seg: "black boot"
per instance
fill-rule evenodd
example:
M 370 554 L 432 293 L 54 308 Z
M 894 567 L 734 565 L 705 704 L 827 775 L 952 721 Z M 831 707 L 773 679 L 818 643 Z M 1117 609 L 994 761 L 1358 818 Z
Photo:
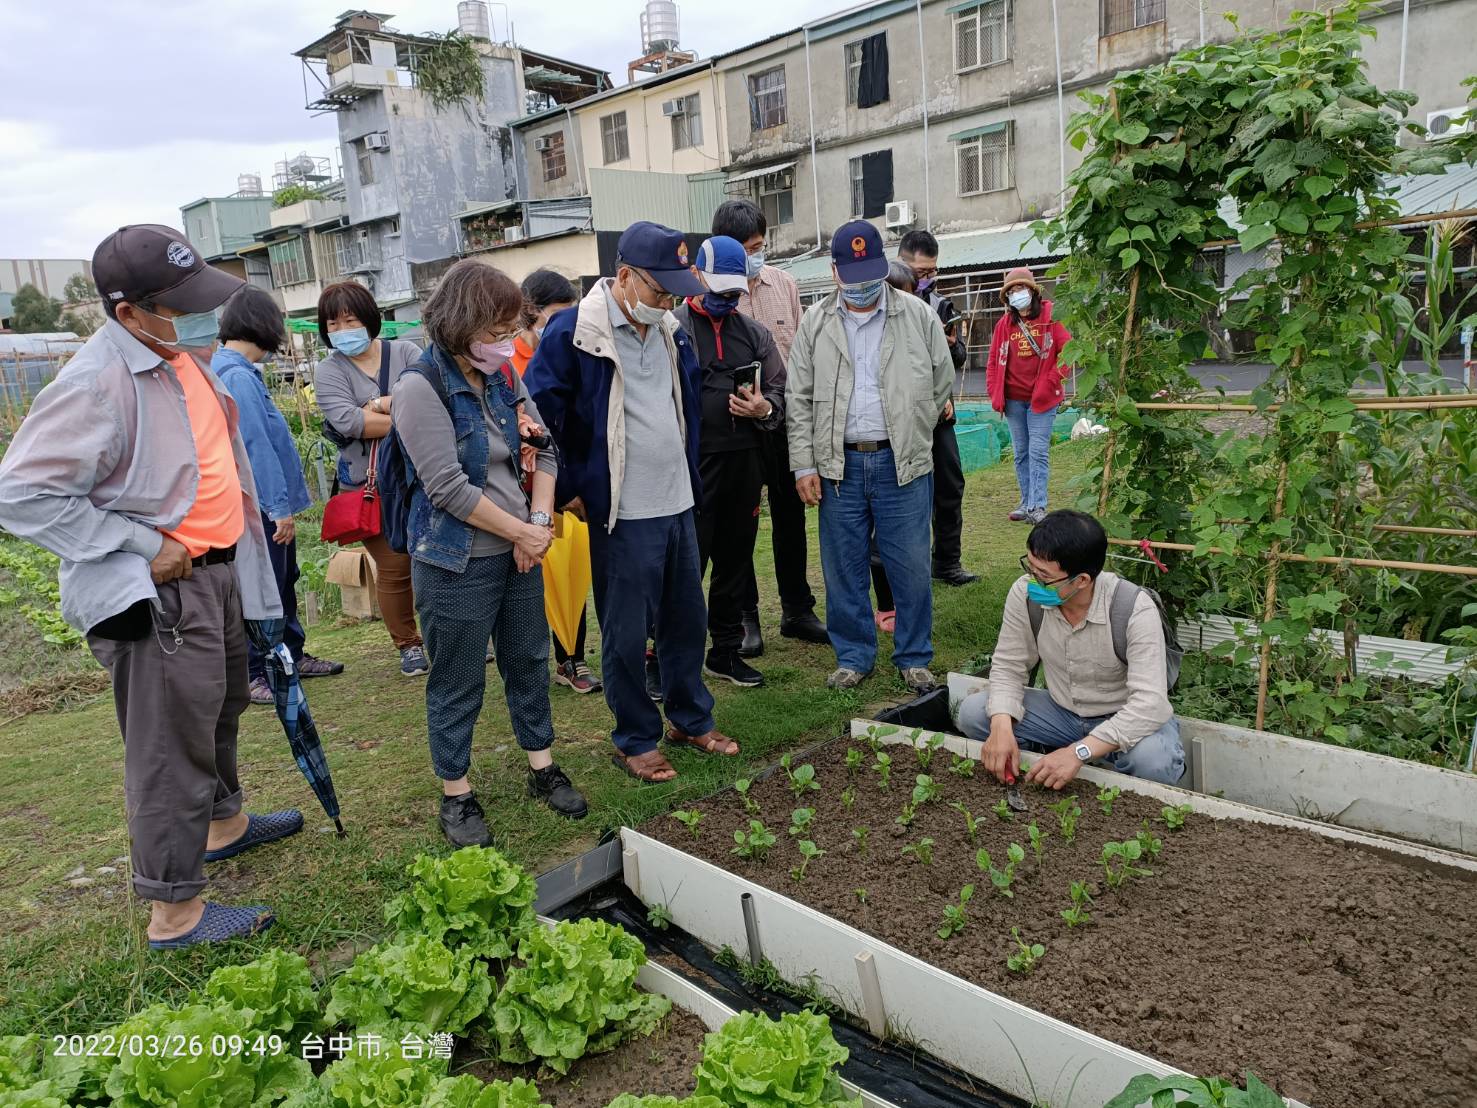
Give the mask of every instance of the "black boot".
M 825 625 L 818 619 L 812 609 L 794 612 L 786 612 L 782 618 L 780 626 L 780 632 L 782 636 L 818 645 L 830 645 L 830 640 Z
M 708 654 L 703 670 L 707 675 L 724 679 L 737 686 L 750 688 L 762 686 L 764 682 L 763 675 L 734 653 L 719 653 L 715 651 Z
M 584 818 L 588 811 L 586 800 L 562 770 L 556 765 L 551 765 L 540 770 L 529 770 L 527 791 L 530 797 L 541 800 L 556 813 L 575 820 Z
M 445 835 L 454 847 L 479 846 L 491 846 L 492 840 L 483 811 L 473 793 L 469 792 L 458 796 L 443 796 L 440 807 L 440 824 Z
M 742 642 L 738 650 L 739 658 L 752 658 L 762 656 L 764 652 L 764 644 L 757 611 L 743 613 L 742 622 L 744 634 Z
M 656 655 L 654 651 L 648 649 L 645 660 L 645 680 L 647 694 L 652 701 L 658 703 L 662 702 L 663 696 L 660 666 Z

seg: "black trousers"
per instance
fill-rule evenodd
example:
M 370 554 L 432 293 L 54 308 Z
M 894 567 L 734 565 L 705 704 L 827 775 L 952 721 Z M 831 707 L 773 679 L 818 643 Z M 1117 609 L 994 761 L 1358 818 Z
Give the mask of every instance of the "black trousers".
M 753 553 L 757 533 L 760 498 L 765 476 L 763 451 L 757 449 L 716 452 L 702 456 L 699 464 L 703 490 L 703 508 L 696 519 L 700 572 L 706 573 L 710 559 L 712 566 L 708 605 L 708 624 L 714 655 L 735 654 L 743 639 L 742 615 L 746 590 L 753 574 Z
M 935 576 L 955 570 L 961 566 L 962 512 L 965 484 L 960 455 L 953 422 L 936 426 L 933 444 L 934 486 L 932 572 Z
M 763 483 L 767 486 L 776 579 L 783 612 L 787 615 L 802 615 L 814 610 L 816 600 L 808 581 L 808 558 L 805 507 L 795 488 L 795 479 L 790 467 L 787 436 L 783 428 L 763 434 L 764 444 L 762 451 Z M 759 600 L 757 582 L 751 563 L 748 572 L 743 601 L 743 612 L 757 613 Z
M 588 610 L 588 604 L 582 607 L 573 654 L 566 651 L 556 635 L 551 635 L 552 648 L 557 665 L 563 665 L 570 661 L 583 662 L 585 657 L 585 646 Z

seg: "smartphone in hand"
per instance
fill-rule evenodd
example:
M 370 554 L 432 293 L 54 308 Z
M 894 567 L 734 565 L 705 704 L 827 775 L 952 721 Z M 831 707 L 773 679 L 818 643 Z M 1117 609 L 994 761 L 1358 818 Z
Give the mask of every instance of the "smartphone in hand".
M 733 393 L 737 394 L 742 388 L 748 388 L 752 395 L 757 395 L 759 375 L 762 364 L 757 361 L 733 369 Z

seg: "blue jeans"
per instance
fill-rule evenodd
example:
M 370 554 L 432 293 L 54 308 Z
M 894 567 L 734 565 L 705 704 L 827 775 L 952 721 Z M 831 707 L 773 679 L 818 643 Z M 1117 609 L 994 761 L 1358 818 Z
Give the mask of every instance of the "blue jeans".
M 1032 411 L 1029 401 L 1006 400 L 1004 413 L 1011 435 L 1015 469 L 1021 494 L 1021 507 L 1029 511 L 1036 509 L 1045 510 L 1047 506 L 1051 435 L 1057 408 L 1038 414 Z
M 678 515 L 635 520 L 620 520 L 609 534 L 601 523 L 590 526 L 594 597 L 602 638 L 601 672 L 606 700 L 616 721 L 611 738 L 620 753 L 631 757 L 656 749 L 662 736 L 662 714 L 647 694 L 645 680 L 646 642 L 651 628 L 661 672 L 664 704 L 671 723 L 689 736 L 701 736 L 714 729 L 712 696 L 701 678 L 708 630 L 693 510 Z
M 1024 693 L 1024 716 L 1013 728 L 1019 746 L 1041 753 L 1080 743 L 1097 726 L 1112 716 L 1082 717 L 1058 705 L 1045 689 L 1027 688 Z M 1184 756 L 1177 719 L 1173 718 L 1129 749 L 1108 755 L 1103 762 L 1107 767 L 1130 776 L 1172 785 L 1177 784 L 1184 773 Z M 977 692 L 966 698 L 959 707 L 959 725 L 965 736 L 981 741 L 988 740 L 990 729 L 987 692 Z
M 483 708 L 489 642 L 495 645 L 496 664 L 503 682 L 514 736 L 522 750 L 535 751 L 549 748 L 554 740 L 548 689 L 549 630 L 544 611 L 542 573 L 518 573 L 512 552 L 470 559 L 464 572 L 458 573 L 417 560 L 412 561 L 412 579 L 417 610 L 431 667 L 426 686 L 428 737 L 434 771 L 442 780 L 456 780 L 468 774 L 474 727 Z
M 933 477 L 931 473 L 899 487 L 891 449 L 868 453 L 847 450 L 843 481 L 821 480 L 820 529 L 821 560 L 826 590 L 826 625 L 840 667 L 864 674 L 871 672 L 876 661 L 877 641 L 870 595 L 870 555 L 873 536 L 897 605 L 893 663 L 900 669 L 927 667 L 933 659 L 930 530 L 933 503 Z

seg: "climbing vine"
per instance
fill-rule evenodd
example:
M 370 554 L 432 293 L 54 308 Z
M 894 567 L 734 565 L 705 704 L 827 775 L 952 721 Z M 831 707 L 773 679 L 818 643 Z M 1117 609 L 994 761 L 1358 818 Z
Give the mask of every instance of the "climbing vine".
M 480 104 L 484 95 L 485 80 L 480 57 L 472 40 L 455 30 L 443 36 L 417 57 L 415 72 L 418 86 L 438 111 L 468 101 Z

